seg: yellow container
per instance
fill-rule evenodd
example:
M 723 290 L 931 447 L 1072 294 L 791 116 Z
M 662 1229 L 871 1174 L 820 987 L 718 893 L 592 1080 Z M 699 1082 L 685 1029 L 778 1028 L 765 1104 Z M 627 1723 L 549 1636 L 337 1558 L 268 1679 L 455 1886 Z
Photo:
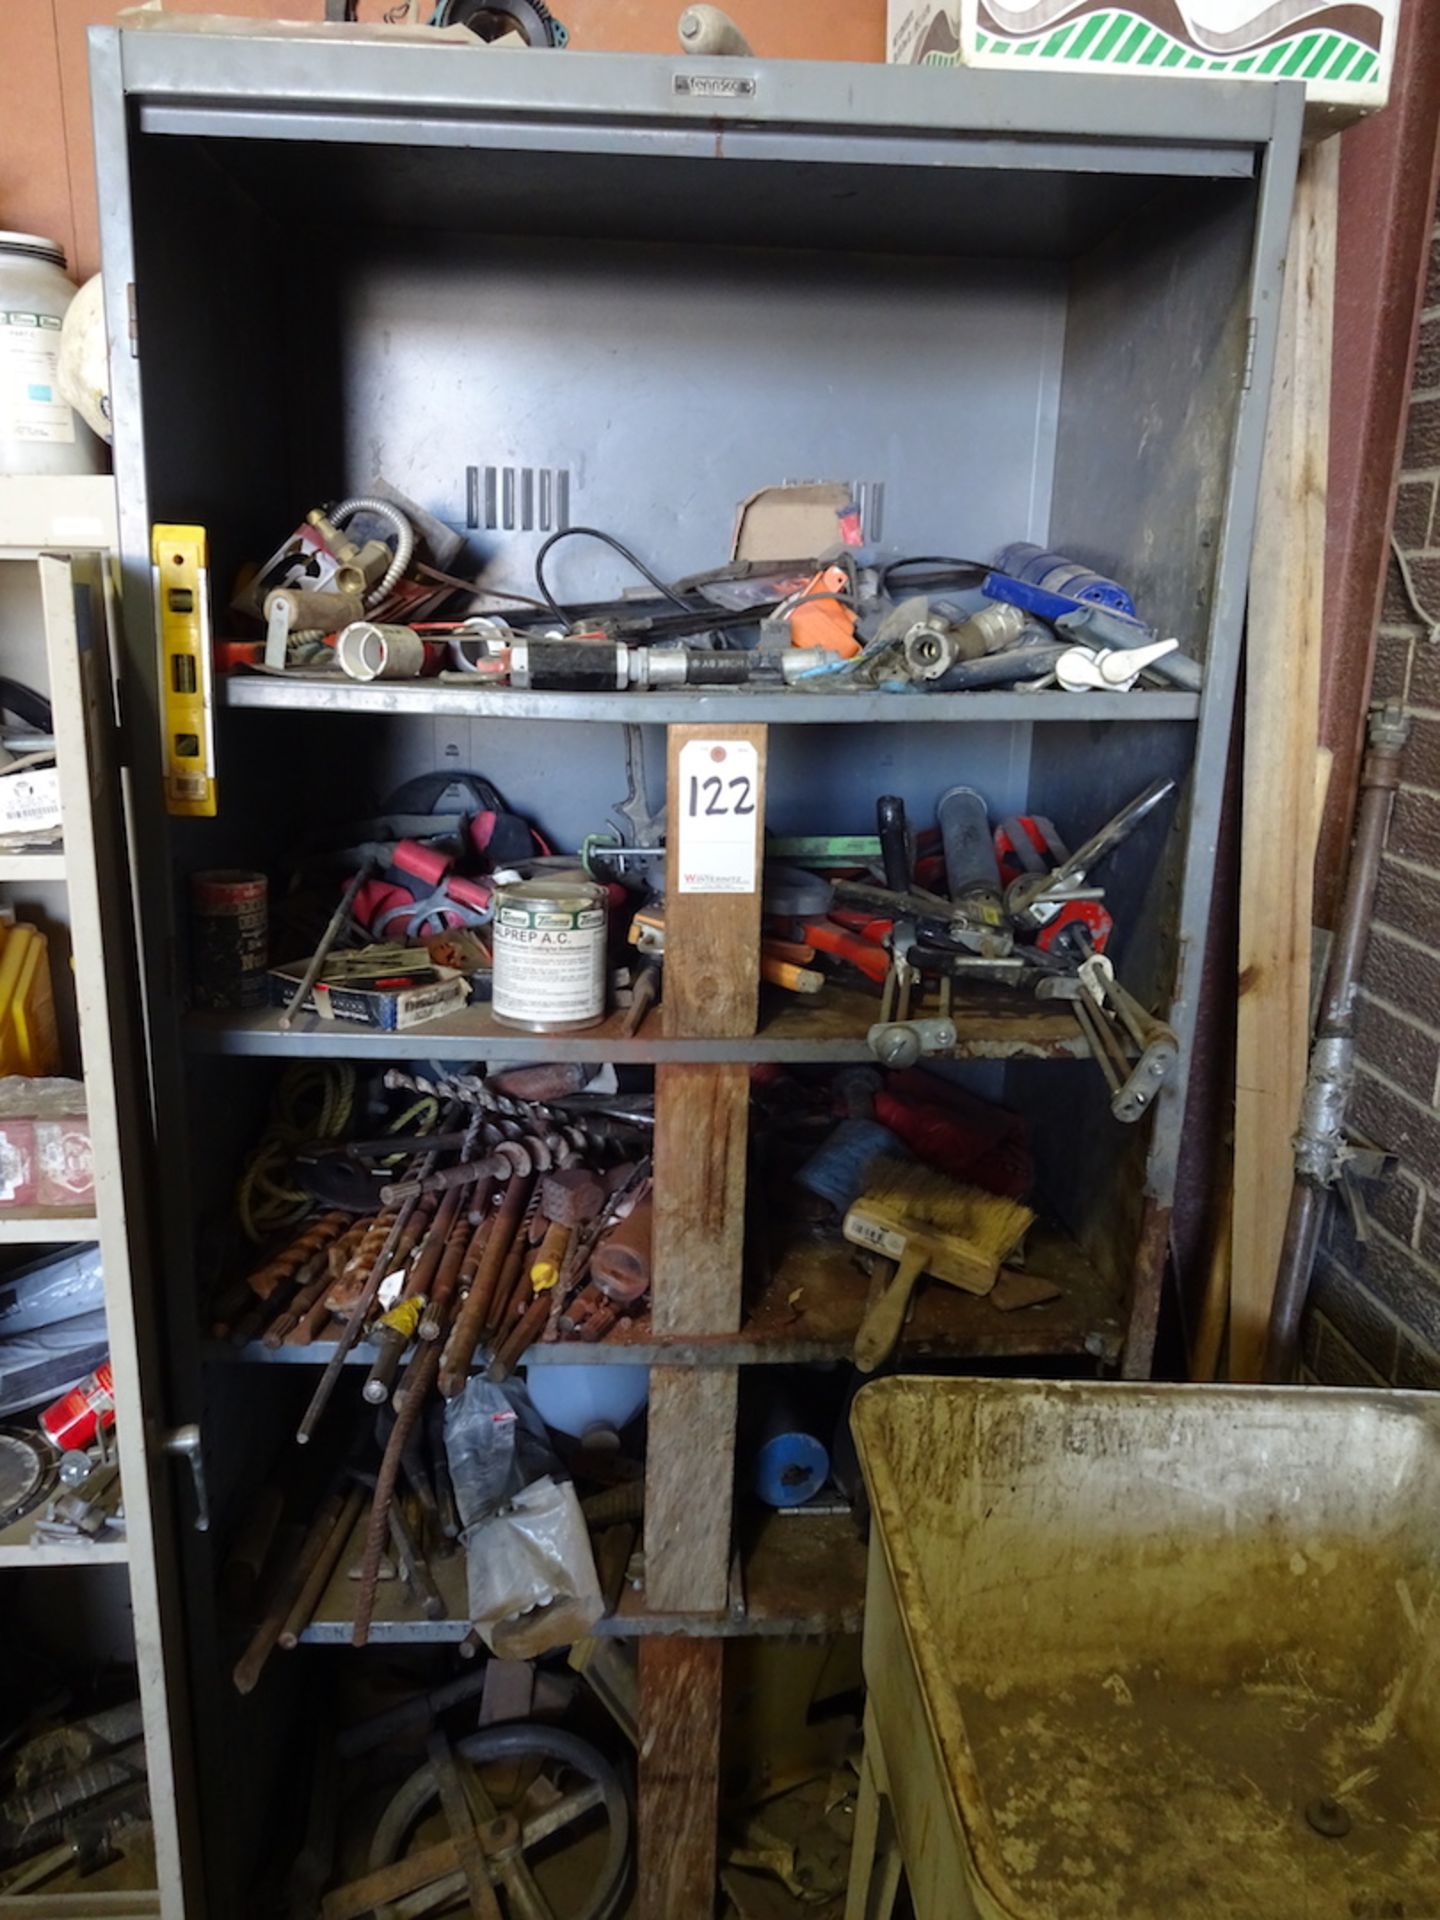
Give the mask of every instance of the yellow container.
M 33 1077 L 57 1074 L 61 1066 L 46 935 L 30 925 L 0 926 L 0 1069 L 0 1074 Z

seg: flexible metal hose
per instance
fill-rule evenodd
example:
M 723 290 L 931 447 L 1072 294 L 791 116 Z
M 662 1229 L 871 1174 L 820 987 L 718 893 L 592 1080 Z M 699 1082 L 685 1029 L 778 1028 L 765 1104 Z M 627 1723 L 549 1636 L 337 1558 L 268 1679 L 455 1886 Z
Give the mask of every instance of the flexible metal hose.
M 369 513 L 386 521 L 395 533 L 397 544 L 391 563 L 378 583 L 364 595 L 364 603 L 367 609 L 379 606 L 390 594 L 407 569 L 414 554 L 415 538 L 413 529 L 403 514 L 391 503 L 376 497 L 358 496 L 346 500 L 334 508 L 328 516 L 334 526 L 341 528 L 360 512 Z

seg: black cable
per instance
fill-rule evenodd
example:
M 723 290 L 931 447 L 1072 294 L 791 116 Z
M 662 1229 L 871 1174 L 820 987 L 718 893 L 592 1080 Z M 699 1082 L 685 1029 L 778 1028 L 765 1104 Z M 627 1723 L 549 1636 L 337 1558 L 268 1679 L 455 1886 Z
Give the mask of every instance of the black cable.
M 943 572 L 912 582 L 912 591 L 923 586 L 977 587 L 993 569 L 985 564 L 949 556 L 911 556 L 890 562 L 879 570 L 878 582 L 881 592 L 889 592 L 892 576 L 921 567 L 940 568 Z
M 570 526 L 557 530 L 544 541 L 535 558 L 534 573 L 537 590 L 546 604 L 557 617 L 568 620 L 571 613 L 555 599 L 544 578 L 543 563 L 552 548 L 563 539 L 576 536 L 591 537 L 603 543 L 618 554 L 663 597 L 688 614 L 696 610 L 654 573 L 629 549 L 618 539 L 602 530 L 588 526 Z
M 47 696 L 9 677 L 2 677 L 0 681 L 0 710 L 14 714 L 24 726 L 46 733 L 53 731 L 53 719 L 51 703 Z

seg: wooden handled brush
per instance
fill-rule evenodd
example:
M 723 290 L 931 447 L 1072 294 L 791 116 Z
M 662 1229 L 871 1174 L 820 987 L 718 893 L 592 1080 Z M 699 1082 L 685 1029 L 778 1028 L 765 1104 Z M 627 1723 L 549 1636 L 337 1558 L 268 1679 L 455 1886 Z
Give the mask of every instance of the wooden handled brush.
M 868 1311 L 857 1334 L 853 1358 L 858 1369 L 869 1373 L 887 1359 L 897 1344 L 918 1279 L 926 1274 L 979 1296 L 994 1288 L 1002 1261 L 1018 1247 L 1034 1218 L 1033 1210 L 1016 1201 L 960 1184 L 922 1165 L 881 1156 L 867 1169 L 865 1189 L 845 1215 L 844 1235 L 851 1242 L 877 1252 L 897 1263 L 890 1283 Z

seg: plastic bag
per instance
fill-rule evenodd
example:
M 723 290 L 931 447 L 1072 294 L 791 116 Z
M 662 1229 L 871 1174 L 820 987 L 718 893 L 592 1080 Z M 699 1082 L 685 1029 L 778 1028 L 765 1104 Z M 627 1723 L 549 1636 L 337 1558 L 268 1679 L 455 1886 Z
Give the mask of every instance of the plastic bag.
M 471 1526 L 545 1474 L 560 1476 L 562 1469 L 550 1443 L 546 1428 L 523 1384 L 515 1380 L 497 1386 L 476 1375 L 445 1407 L 445 1443 L 448 1465 L 462 1526 Z
M 524 1385 L 513 1380 L 498 1387 L 476 1376 L 445 1408 L 445 1445 L 466 1550 L 470 1618 L 489 1648 L 502 1657 L 529 1658 L 584 1636 L 604 1611 L 586 1525 L 572 1486 L 558 1478 L 562 1469 Z
M 0 1338 L 0 1417 L 56 1399 L 88 1376 L 107 1357 L 109 1332 L 103 1310 L 68 1319 L 50 1328 Z
M 40 1328 L 103 1309 L 103 1280 L 98 1245 L 88 1244 L 29 1264 L 0 1276 L 0 1338 Z
M 587 1529 L 573 1486 L 545 1476 L 519 1491 L 508 1504 L 461 1533 L 467 1556 L 469 1618 L 491 1651 L 504 1658 L 529 1659 L 585 1636 L 605 1611 Z

